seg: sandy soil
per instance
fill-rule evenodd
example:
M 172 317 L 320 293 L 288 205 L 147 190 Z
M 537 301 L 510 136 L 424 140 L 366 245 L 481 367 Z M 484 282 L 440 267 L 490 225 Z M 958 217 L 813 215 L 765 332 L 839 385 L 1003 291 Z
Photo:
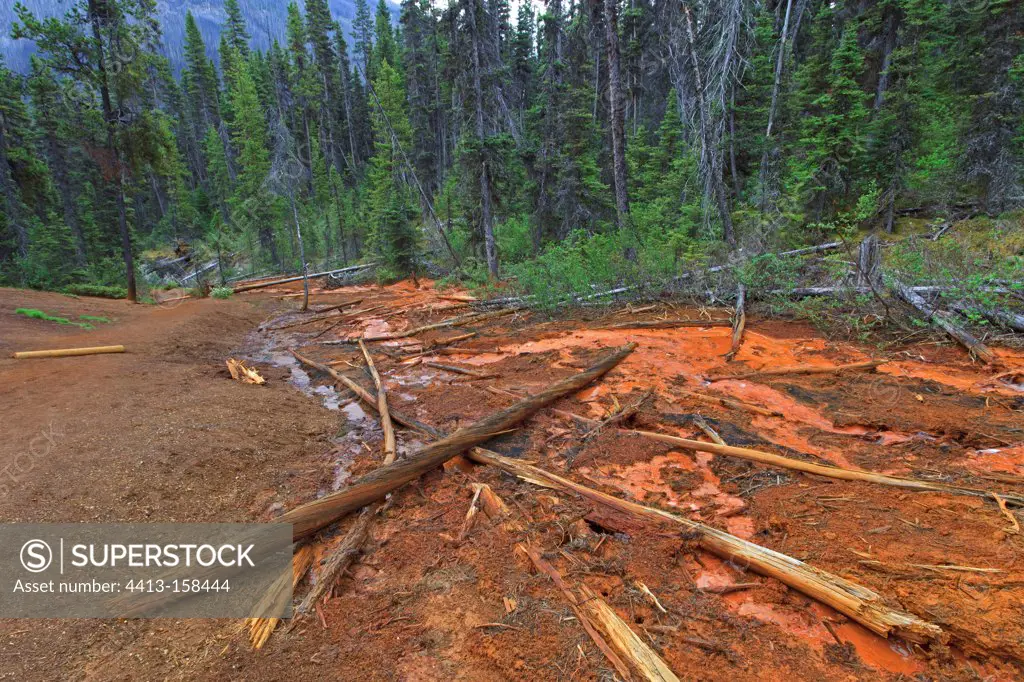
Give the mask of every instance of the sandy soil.
M 680 449 L 609 429 L 579 445 L 588 428 L 546 409 L 522 428 L 492 441 L 490 447 L 625 498 L 679 512 L 867 586 L 895 605 L 943 628 L 950 642 L 923 646 L 877 637 L 844 616 L 784 586 L 697 550 L 691 539 L 659 529 L 618 528 L 577 497 L 542 490 L 486 467 L 449 467 L 400 490 L 393 508 L 374 523 L 366 551 L 318 613 L 278 630 L 262 650 L 252 651 L 238 621 L 1 621 L 5 676 L 14 679 L 610 679 L 613 672 L 548 576 L 537 573 L 516 545 L 528 540 L 570 581 L 599 593 L 682 679 L 1019 679 L 1024 672 L 1024 543 L 994 502 L 805 476 Z M 0 467 L 15 462 L 42 433 L 52 442 L 0 499 L 0 518 L 6 521 L 266 521 L 377 466 L 381 441 L 379 423 L 321 376 L 309 376 L 285 351 L 294 345 L 368 386 L 358 348 L 321 342 L 411 328 L 467 312 L 425 283 L 356 287 L 316 296 L 317 305 L 361 300 L 340 316 L 306 325 L 285 288 L 159 308 L 0 289 L 0 351 L 124 342 L 130 353 L 54 360 L 0 360 L 4 430 Z M 660 305 L 654 309 L 589 311 L 589 319 L 561 320 L 527 312 L 469 327 L 439 330 L 372 346 L 395 408 L 448 431 L 507 405 L 512 399 L 486 389 L 534 390 L 584 367 L 608 348 L 635 340 L 640 348 L 599 383 L 554 405 L 597 420 L 654 388 L 655 392 L 629 426 L 704 439 L 691 418 L 699 412 L 728 442 L 807 459 L 1020 494 L 1024 491 L 1024 394 L 951 346 L 920 345 L 879 356 L 873 349 L 828 341 L 801 325 L 750 320 L 743 348 L 732 363 L 723 362 L 731 331 L 724 327 L 630 330 L 605 328 L 627 320 L 729 315 Z M 707 381 L 706 376 L 801 364 L 829 365 L 872 358 L 887 360 L 877 372 Z M 475 482 L 487 482 L 508 505 L 521 530 L 484 520 L 462 533 Z M 37 307 L 54 314 L 107 316 L 113 321 L 88 331 L 13 316 L 14 307 Z M 692 400 L 682 388 L 738 399 L 782 412 L 782 417 L 762 417 Z M 232 355 L 250 360 L 269 380 L 262 388 L 231 382 L 222 361 Z M 478 334 L 453 346 L 467 353 L 405 358 L 469 330 Z M 317 538 L 315 550 L 321 559 L 347 530 L 347 520 Z M 426 366 L 423 359 L 496 375 L 482 380 Z M 414 451 L 422 437 L 400 431 L 400 450 Z M 1000 350 L 1007 367 L 1024 368 L 1024 354 Z M 942 565 L 1000 569 L 998 573 L 930 567 Z M 664 612 L 637 586 L 642 582 L 656 596 Z

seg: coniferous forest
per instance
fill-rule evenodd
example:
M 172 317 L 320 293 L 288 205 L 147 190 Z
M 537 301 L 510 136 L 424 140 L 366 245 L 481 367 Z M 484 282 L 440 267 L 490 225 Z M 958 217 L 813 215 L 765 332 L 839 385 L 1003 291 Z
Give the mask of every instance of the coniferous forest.
M 181 73 L 167 61 L 153 0 L 78 0 L 63 17 L 41 18 L 19 5 L 11 37 L 34 40 L 36 51 L 25 74 L 0 67 L 0 284 L 57 289 L 78 285 L 124 288 L 129 299 L 144 296 L 143 262 L 182 248 L 219 262 L 212 279 L 375 261 L 384 277 L 447 272 L 479 282 L 511 276 L 527 289 L 574 291 L 601 284 L 672 277 L 691 263 L 722 262 L 738 249 L 758 253 L 849 237 L 859 231 L 898 232 L 909 223 L 969 216 L 1006 217 L 1024 203 L 1024 7 L 1019 0 L 671 0 L 550 0 L 543 6 L 497 0 L 403 1 L 397 25 L 388 6 L 359 0 L 351 32 L 343 32 L 324 0 L 288 4 L 285 38 L 257 51 L 237 0 L 225 0 L 226 19 L 218 45 L 206 45 L 191 13 L 186 19 Z

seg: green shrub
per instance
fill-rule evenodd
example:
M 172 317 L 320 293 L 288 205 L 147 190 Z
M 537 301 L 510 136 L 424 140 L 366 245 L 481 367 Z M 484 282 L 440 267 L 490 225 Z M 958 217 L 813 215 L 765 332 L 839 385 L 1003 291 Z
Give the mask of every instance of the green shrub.
M 122 299 L 127 298 L 127 291 L 125 287 L 90 284 L 72 284 L 65 287 L 65 292 L 81 296 L 89 296 L 116 299 Z
M 216 287 L 211 290 L 210 295 L 213 298 L 222 300 L 231 297 L 235 291 L 230 287 Z

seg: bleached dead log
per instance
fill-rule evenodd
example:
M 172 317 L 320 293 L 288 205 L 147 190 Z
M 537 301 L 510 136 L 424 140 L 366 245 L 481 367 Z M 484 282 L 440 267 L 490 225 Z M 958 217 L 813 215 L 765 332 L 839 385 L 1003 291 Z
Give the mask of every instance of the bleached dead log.
M 307 277 L 305 274 L 280 279 L 238 286 L 233 289 L 235 294 L 244 292 L 302 280 Z M 308 274 L 308 278 L 316 278 L 368 269 L 377 266 L 375 262 L 370 264 L 351 266 L 344 268 Z
M 897 296 L 916 309 L 958 342 L 968 349 L 971 354 L 986 363 L 997 363 L 998 357 L 978 339 L 949 319 L 949 314 L 944 311 L 937 310 L 930 305 L 918 294 L 897 280 L 892 283 L 893 290 Z
M 712 375 L 707 377 L 707 381 L 714 382 L 728 380 L 738 380 L 755 377 L 772 376 L 822 374 L 833 374 L 851 371 L 871 371 L 887 361 L 872 361 L 862 362 L 831 366 L 824 366 L 805 365 L 777 368 L 770 368 L 748 372 L 728 375 Z
M 651 439 L 689 449 L 748 460 L 780 468 L 818 475 L 839 480 L 867 482 L 921 492 L 932 492 L 963 496 L 969 496 L 992 500 L 992 491 L 957 486 L 931 481 L 893 476 L 864 470 L 850 469 L 805 461 L 752 449 L 716 443 L 708 443 L 655 432 L 638 430 L 622 432 L 631 433 Z M 1006 502 L 1024 508 L 1024 495 L 1009 493 L 996 493 Z

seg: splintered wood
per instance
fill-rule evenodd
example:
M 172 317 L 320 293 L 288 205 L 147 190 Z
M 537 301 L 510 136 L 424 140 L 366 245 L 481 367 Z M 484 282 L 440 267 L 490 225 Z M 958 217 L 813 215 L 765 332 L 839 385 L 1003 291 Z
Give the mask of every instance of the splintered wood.
M 232 379 L 246 384 L 261 385 L 266 384 L 265 380 L 256 369 L 247 367 L 242 361 L 231 358 L 226 359 L 226 365 Z

